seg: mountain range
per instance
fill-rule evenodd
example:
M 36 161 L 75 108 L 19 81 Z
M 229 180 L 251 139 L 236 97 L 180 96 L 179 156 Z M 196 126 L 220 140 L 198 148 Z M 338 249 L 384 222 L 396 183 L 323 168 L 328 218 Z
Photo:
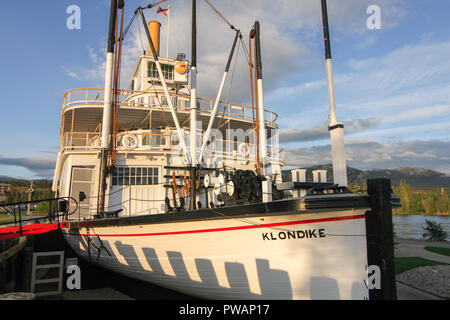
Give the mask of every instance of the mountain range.
M 411 186 L 416 187 L 450 187 L 450 176 L 440 172 L 423 168 L 418 168 L 404 167 L 393 169 L 373 169 L 365 171 L 350 167 L 347 167 L 347 171 L 348 181 L 352 183 L 358 183 L 361 185 L 363 180 L 378 178 L 390 178 L 392 186 L 398 186 L 402 180 Z M 302 169 L 306 169 L 306 181 L 313 181 L 312 172 L 314 170 L 327 170 L 327 182 L 333 182 L 333 169 L 331 164 L 327 164 L 325 165 L 318 165 Z M 282 173 L 283 181 L 291 181 L 291 174 L 290 170 L 283 170 Z
M 415 187 L 450 187 L 450 176 L 437 171 L 423 168 L 418 168 L 404 167 L 393 169 L 373 169 L 365 171 L 350 167 L 347 167 L 347 171 L 348 181 L 352 183 L 358 183 L 361 185 L 363 180 L 378 178 L 390 178 L 392 186 L 398 186 L 403 179 L 408 185 Z M 323 165 L 318 165 L 306 168 L 306 181 L 313 181 L 312 172 L 314 170 L 327 170 L 327 182 L 333 182 L 333 169 L 331 164 L 327 164 Z M 0 176 L 0 182 L 9 183 L 13 181 L 20 182 L 28 185 L 29 181 L 24 179 L 18 179 L 5 176 Z M 282 177 L 283 181 L 291 181 L 291 170 L 282 170 Z M 36 184 L 39 180 L 35 180 Z

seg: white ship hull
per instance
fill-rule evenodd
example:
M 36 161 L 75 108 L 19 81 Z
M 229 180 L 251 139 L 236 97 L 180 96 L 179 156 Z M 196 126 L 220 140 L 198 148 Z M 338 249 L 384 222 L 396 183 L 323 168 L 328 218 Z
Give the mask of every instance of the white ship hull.
M 174 222 L 107 226 L 104 220 L 72 225 L 71 229 L 63 231 L 67 241 L 80 257 L 123 275 L 165 287 L 197 297 L 210 299 L 368 299 L 368 290 L 365 283 L 367 279 L 367 252 L 365 226 L 365 209 L 328 211 L 310 213 L 292 213 L 255 215 Z

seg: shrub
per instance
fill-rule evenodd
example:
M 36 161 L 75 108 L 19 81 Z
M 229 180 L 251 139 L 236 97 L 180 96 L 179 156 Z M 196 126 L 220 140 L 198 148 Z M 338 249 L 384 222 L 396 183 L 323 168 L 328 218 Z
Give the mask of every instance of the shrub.
M 440 241 L 444 241 L 447 237 L 447 232 L 443 229 L 442 224 L 436 222 L 431 220 L 426 219 L 426 226 L 422 228 L 426 231 L 423 233 L 423 237 L 428 239 L 429 240 Z

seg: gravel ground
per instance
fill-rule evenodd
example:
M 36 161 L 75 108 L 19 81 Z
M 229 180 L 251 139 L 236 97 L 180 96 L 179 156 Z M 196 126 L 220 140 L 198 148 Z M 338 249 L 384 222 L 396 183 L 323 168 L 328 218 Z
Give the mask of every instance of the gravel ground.
M 405 300 L 427 300 L 431 298 L 445 298 L 450 299 L 450 265 L 439 265 L 435 266 L 421 267 L 409 270 L 396 276 L 398 286 L 398 290 L 403 290 L 405 295 Z M 395 249 L 395 257 L 421 257 L 430 260 L 450 264 L 450 257 L 444 255 L 433 253 L 424 249 L 425 246 L 433 246 L 450 248 L 450 242 L 437 242 L 422 240 L 400 239 L 395 239 L 396 244 Z M 425 292 L 432 293 L 434 297 L 426 294 Z M 415 291 L 413 288 L 420 289 Z M 398 291 L 399 296 L 402 294 Z M 409 292 L 413 292 L 412 296 Z M 421 297 L 421 291 L 423 294 Z
M 437 266 L 433 266 L 421 267 L 406 271 L 396 276 L 397 280 L 422 290 L 440 297 L 450 299 L 450 266 L 444 265 L 439 265 Z

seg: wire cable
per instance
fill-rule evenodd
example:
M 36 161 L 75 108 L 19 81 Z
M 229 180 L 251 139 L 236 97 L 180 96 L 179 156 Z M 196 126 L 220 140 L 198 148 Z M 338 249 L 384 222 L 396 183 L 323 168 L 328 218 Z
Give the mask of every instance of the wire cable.
M 233 30 L 235 30 L 235 28 L 221 13 L 213 6 L 209 0 L 205 0 L 210 7 L 218 14 L 220 18 L 222 18 L 223 22 L 224 20 L 226 24 Z

